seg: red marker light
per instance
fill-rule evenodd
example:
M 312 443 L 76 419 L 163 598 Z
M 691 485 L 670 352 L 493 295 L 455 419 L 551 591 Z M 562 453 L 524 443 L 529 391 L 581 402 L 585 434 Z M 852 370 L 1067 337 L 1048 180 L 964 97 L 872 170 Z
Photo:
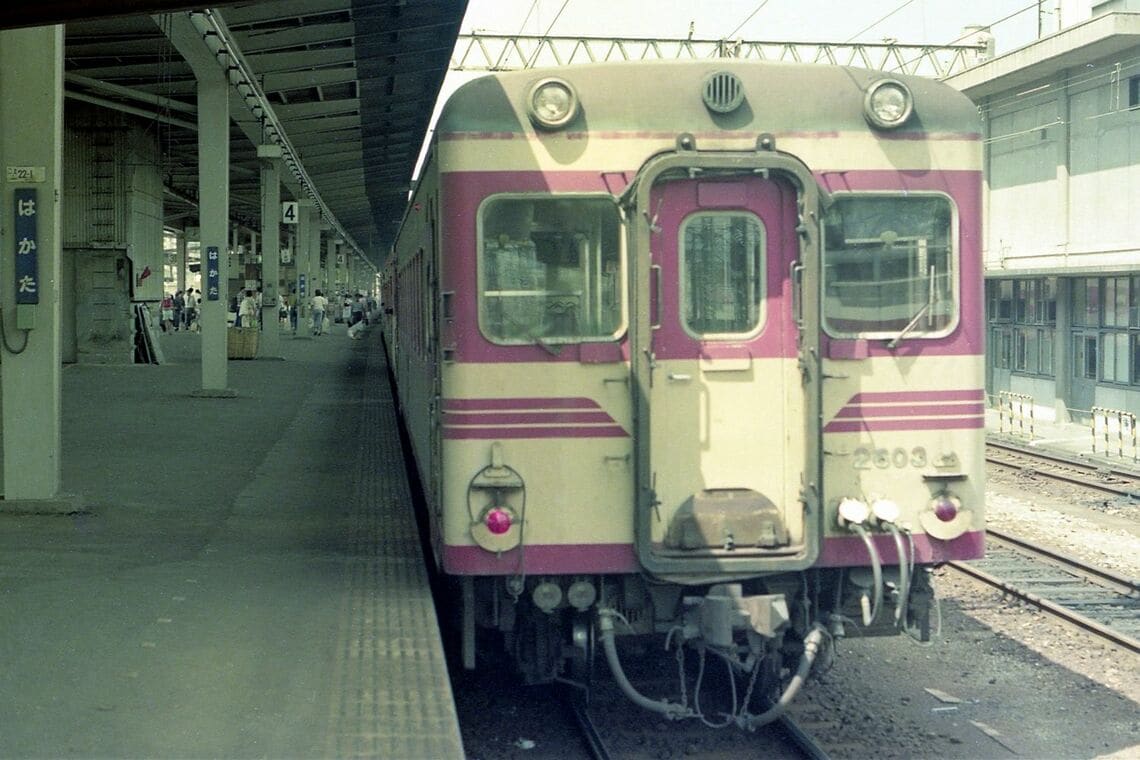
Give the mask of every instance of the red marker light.
M 500 507 L 494 507 L 486 513 L 485 520 L 485 524 L 490 533 L 497 535 L 504 534 L 511 528 L 512 520 L 510 513 L 506 510 Z
M 935 515 L 941 522 L 950 522 L 955 519 L 958 513 L 958 508 L 955 502 L 947 496 L 940 496 L 935 498 L 932 506 Z

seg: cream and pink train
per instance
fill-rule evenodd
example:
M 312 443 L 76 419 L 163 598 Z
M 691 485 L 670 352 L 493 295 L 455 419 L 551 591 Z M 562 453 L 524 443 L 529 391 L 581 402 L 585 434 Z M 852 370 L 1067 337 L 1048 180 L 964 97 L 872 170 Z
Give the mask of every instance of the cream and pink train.
M 630 698 L 671 718 L 697 716 L 692 683 L 677 686 L 689 700 L 644 694 L 622 674 L 623 636 L 638 635 L 727 661 L 750 697 L 732 711 L 738 724 L 754 728 L 777 715 L 835 636 L 893 634 L 930 639 L 933 599 L 929 569 L 940 562 L 980 557 L 984 547 L 983 307 L 980 244 L 982 165 L 978 111 L 964 95 L 934 80 L 846 67 L 726 60 L 620 63 L 498 73 L 465 84 L 446 104 L 383 278 L 386 343 L 419 476 L 434 559 L 453 587 L 465 665 L 475 667 L 487 639 L 504 644 L 527 682 L 586 678 L 597 648 Z

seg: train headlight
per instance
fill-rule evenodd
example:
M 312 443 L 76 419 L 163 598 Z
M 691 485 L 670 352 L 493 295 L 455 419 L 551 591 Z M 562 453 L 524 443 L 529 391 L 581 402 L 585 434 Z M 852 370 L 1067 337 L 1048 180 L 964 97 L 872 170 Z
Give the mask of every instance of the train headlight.
M 927 509 L 919 514 L 919 521 L 924 531 L 931 537 L 942 540 L 951 540 L 964 534 L 972 526 L 972 516 L 970 510 L 963 508 L 960 500 L 952 495 L 944 492 L 937 495 L 930 502 Z
M 578 112 L 578 98 L 576 92 L 570 83 L 560 78 L 552 77 L 540 80 L 530 88 L 527 98 L 528 116 L 536 126 L 547 129 L 559 129 L 569 123 Z
M 883 498 L 875 499 L 871 506 L 871 511 L 880 522 L 896 523 L 900 516 L 901 510 L 897 503 L 891 500 Z
M 901 126 L 910 118 L 913 110 L 913 97 L 908 87 L 900 81 L 893 79 L 883 79 L 875 82 L 867 89 L 864 100 L 865 117 L 872 125 L 881 129 L 891 129 Z
M 867 521 L 870 515 L 870 509 L 864 501 L 857 499 L 848 497 L 841 500 L 838 505 L 838 517 L 841 525 L 845 525 L 849 524 L 860 525 Z

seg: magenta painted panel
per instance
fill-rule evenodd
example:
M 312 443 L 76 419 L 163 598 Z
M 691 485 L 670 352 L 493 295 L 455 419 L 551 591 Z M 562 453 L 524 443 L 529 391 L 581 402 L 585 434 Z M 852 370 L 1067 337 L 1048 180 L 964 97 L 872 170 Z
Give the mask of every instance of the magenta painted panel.
M 536 425 L 558 423 L 577 423 L 581 424 L 600 423 L 610 423 L 614 421 L 610 415 L 602 411 L 586 412 L 553 412 L 537 411 L 515 412 L 459 412 L 445 410 L 444 426 L 488 425 Z
M 847 405 L 866 403 L 907 403 L 962 401 L 980 401 L 984 399 L 984 389 L 952 389 L 950 390 L 889 391 L 877 392 L 863 392 L 856 394 L 848 401 Z
M 984 556 L 985 533 L 978 531 L 968 533 L 949 541 L 941 541 L 920 533 L 913 536 L 915 556 L 914 560 L 919 563 L 935 563 L 957 560 L 977 559 Z M 865 546 L 861 538 L 853 535 L 826 538 L 816 565 L 822 567 L 853 566 L 866 566 L 870 560 Z M 883 564 L 897 565 L 899 560 L 893 537 L 889 535 L 875 535 L 871 538 Z
M 953 402 L 940 404 L 900 405 L 896 404 L 870 405 L 849 404 L 837 413 L 836 418 L 912 417 L 943 417 L 969 415 L 984 415 L 984 408 L 982 404 Z
M 558 574 L 575 573 L 593 574 L 598 573 L 635 573 L 640 571 L 632 544 L 587 544 L 583 545 L 528 545 L 525 550 L 525 557 L 516 549 L 500 554 L 489 552 L 475 546 L 443 546 L 443 568 L 446 573 L 459 575 L 511 575 L 524 571 L 529 574 L 544 573 Z
M 547 397 L 537 397 L 533 398 L 463 398 L 457 399 L 451 398 L 443 400 L 443 410 L 510 410 L 533 409 L 599 409 L 600 407 L 596 401 L 583 397 L 569 397 L 565 398 Z
M 460 362 L 524 362 L 553 363 L 597 360 L 593 348 L 584 351 L 569 345 L 556 357 L 539 346 L 500 346 L 487 341 L 477 329 L 476 296 L 475 223 L 478 204 L 489 195 L 510 192 L 614 192 L 614 177 L 634 176 L 635 169 L 617 168 L 610 172 L 572 171 L 552 173 L 495 171 L 442 173 L 440 194 L 441 244 L 444 250 L 441 272 L 441 289 L 454 292 L 454 322 L 445 327 L 445 342 L 455 346 L 454 360 Z M 979 223 L 981 203 L 980 172 L 964 171 L 820 171 L 815 175 L 822 186 L 831 191 L 885 190 L 942 191 L 952 196 L 959 212 L 963 319 L 956 330 L 944 339 L 908 339 L 891 351 L 883 341 L 868 341 L 867 350 L 870 357 L 892 356 L 981 355 L 984 351 L 983 301 Z M 703 353 L 707 358 L 745 356 L 757 346 L 746 343 L 707 348 Z M 769 269 L 769 297 L 788 298 L 786 271 Z M 770 338 L 765 346 L 773 357 L 782 353 Z M 832 339 L 822 336 L 824 354 L 830 356 Z M 620 341 L 622 357 L 628 359 L 628 345 L 624 335 Z M 773 303 L 769 303 L 769 320 L 771 324 Z M 585 345 L 611 345 L 605 342 Z M 835 350 L 842 356 L 842 345 Z M 958 134 L 947 139 L 962 139 Z
M 660 327 L 653 336 L 653 350 L 658 360 L 710 358 L 787 358 L 796 356 L 797 349 L 790 316 L 791 288 L 787 276 L 791 263 L 799 254 L 796 226 L 796 193 L 786 182 L 754 176 L 733 182 L 669 181 L 654 188 L 650 200 L 659 230 L 650 242 L 654 264 L 661 268 L 662 300 L 652 312 L 662 314 Z M 681 287 L 680 241 L 682 224 L 692 213 L 718 210 L 749 212 L 759 218 L 765 230 L 765 314 L 758 336 L 735 340 L 699 339 L 685 331 Z
M 870 357 L 893 356 L 897 357 L 961 355 L 982 355 L 984 351 L 984 336 L 985 330 L 980 229 L 982 192 L 980 171 L 943 171 L 921 170 L 917 171 L 825 171 L 816 173 L 816 180 L 829 192 L 898 190 L 944 192 L 952 198 L 959 214 L 959 259 L 961 291 L 961 319 L 958 326 L 950 335 L 940 339 L 914 338 L 903 342 L 894 349 L 886 348 L 886 341 L 868 341 Z M 825 355 L 831 356 L 830 344 L 836 340 L 824 334 L 823 338 Z
M 555 427 L 468 427 L 445 424 L 442 430 L 444 438 L 460 440 L 469 439 L 514 439 L 537 438 L 600 438 L 629 437 L 629 433 L 617 425 L 586 427 L 563 426 Z
M 583 545 L 530 545 L 525 548 L 525 565 L 518 548 L 498 555 L 475 546 L 444 546 L 442 556 L 445 573 L 460 575 L 509 575 L 518 573 L 523 567 L 527 573 L 633 573 L 641 571 L 631 544 L 587 544 Z M 914 561 L 923 564 L 980 558 L 984 556 L 985 532 L 968 532 L 950 541 L 933 540 L 925 534 L 914 534 Z M 865 545 L 858 536 L 826 537 L 816 567 L 865 566 L 870 562 Z M 875 535 L 871 538 L 884 565 L 897 565 L 899 561 L 893 537 L 887 535 Z
M 622 172 L 566 171 L 543 174 L 539 172 L 487 171 L 448 173 L 445 166 L 441 175 L 440 204 L 441 243 L 443 247 L 440 276 L 442 290 L 453 292 L 453 323 L 445 327 L 445 342 L 455 347 L 454 360 L 458 362 L 481 363 L 559 363 L 615 361 L 612 346 L 617 345 L 623 361 L 628 359 L 628 347 L 624 334 L 615 340 L 560 346 L 562 350 L 555 356 L 539 345 L 504 346 L 493 343 L 482 335 L 478 327 L 477 301 L 476 226 L 478 206 L 486 197 L 502 193 L 552 192 L 613 194 L 616 178 L 620 178 Z M 609 346 L 597 350 L 586 346 Z
M 945 416 L 905 420 L 875 420 L 863 419 L 847 421 L 832 421 L 824 427 L 824 433 L 834 433 L 872 431 L 893 431 L 979 429 L 984 427 L 984 417 L 980 415 L 960 418 Z

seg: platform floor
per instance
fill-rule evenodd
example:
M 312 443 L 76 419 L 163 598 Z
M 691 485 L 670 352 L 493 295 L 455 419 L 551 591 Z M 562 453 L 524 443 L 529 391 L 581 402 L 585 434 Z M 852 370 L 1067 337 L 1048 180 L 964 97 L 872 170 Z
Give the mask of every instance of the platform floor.
M 351 342 L 339 324 L 329 336 L 282 339 L 283 360 L 229 361 L 228 386 L 239 394 L 231 399 L 193 397 L 200 385 L 199 336 L 182 332 L 163 336 L 164 365 L 68 366 L 63 370 L 63 486 L 80 508 L 70 515 L 0 513 L 0 757 L 309 758 L 320 757 L 463 758 L 462 744 L 403 467 L 378 331 Z

